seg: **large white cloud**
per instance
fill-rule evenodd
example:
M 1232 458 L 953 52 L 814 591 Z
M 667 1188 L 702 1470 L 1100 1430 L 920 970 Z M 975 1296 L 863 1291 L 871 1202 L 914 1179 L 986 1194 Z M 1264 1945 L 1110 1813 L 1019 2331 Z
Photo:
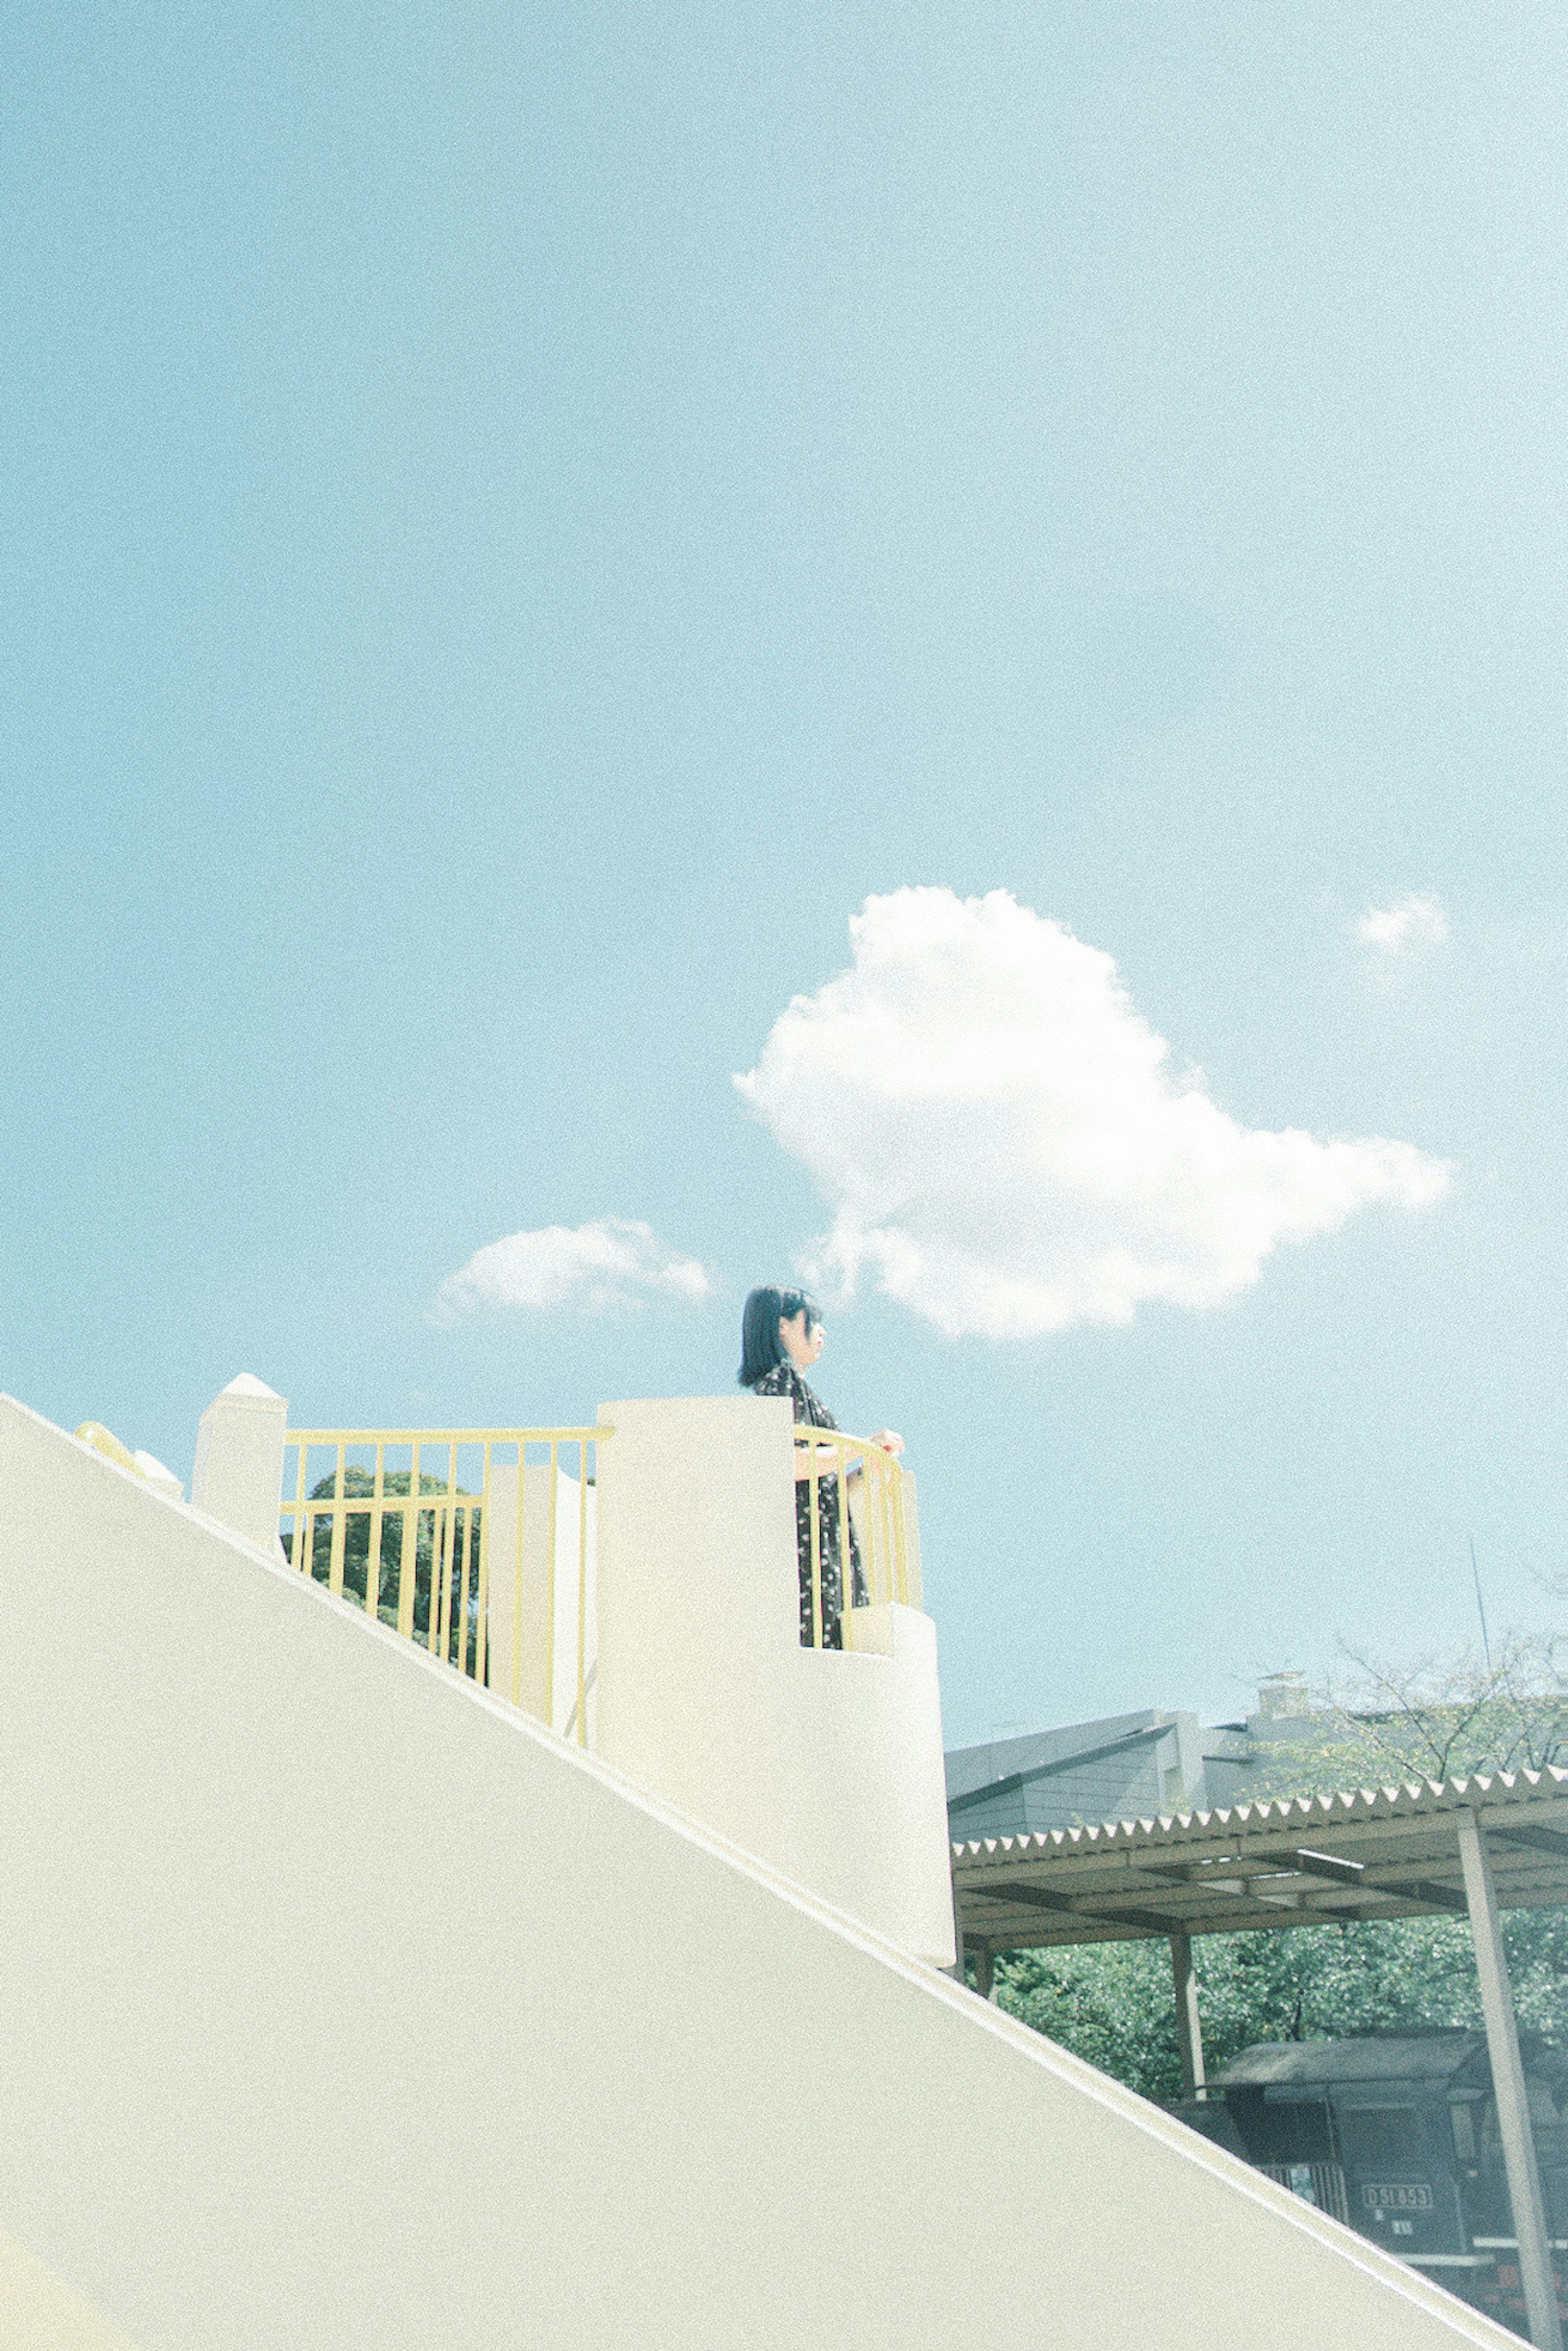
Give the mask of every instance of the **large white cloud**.
M 1335 1230 L 1358 1208 L 1378 1200 L 1414 1209 L 1443 1196 L 1448 1170 L 1406 1143 L 1379 1139 L 1321 1141 L 1302 1131 L 1249 1131 L 1215 1104 L 1198 1076 L 1171 1074 L 1167 1046 L 1133 1006 L 1110 957 L 998 891 L 975 900 L 927 886 L 870 898 L 851 925 L 854 964 L 811 996 L 797 998 L 773 1026 L 756 1070 L 735 1081 L 781 1145 L 807 1165 L 835 1211 L 831 1231 L 810 1251 L 809 1271 L 848 1290 L 862 1270 L 947 1334 L 1019 1340 L 1085 1323 L 1125 1323 L 1145 1300 L 1209 1309 L 1248 1287 L 1277 1244 Z
M 604 1217 L 570 1228 L 556 1226 L 512 1234 L 482 1248 L 440 1287 L 435 1312 L 445 1322 L 481 1305 L 538 1310 L 558 1306 L 576 1299 L 597 1310 L 655 1292 L 695 1298 L 706 1295 L 711 1286 L 707 1273 L 698 1261 L 674 1254 L 657 1241 L 648 1224 Z

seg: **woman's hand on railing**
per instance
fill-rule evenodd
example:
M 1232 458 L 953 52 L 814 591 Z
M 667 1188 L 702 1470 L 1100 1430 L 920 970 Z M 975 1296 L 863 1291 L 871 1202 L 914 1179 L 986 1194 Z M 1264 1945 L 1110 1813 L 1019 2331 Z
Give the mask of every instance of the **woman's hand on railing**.
M 897 1432 L 883 1429 L 868 1439 L 839 1439 L 836 1444 L 825 1440 L 816 1441 L 798 1433 L 795 1437 L 795 1481 L 803 1482 L 812 1475 L 812 1461 L 831 1460 L 835 1468 L 824 1472 L 819 1466 L 818 1476 L 834 1474 L 841 1459 L 849 1479 L 857 1480 L 863 1475 L 863 1457 L 845 1458 L 849 1446 L 873 1446 L 896 1458 L 904 1449 L 904 1440 Z
M 882 1430 L 864 1442 L 883 1451 L 895 1458 L 901 1455 L 904 1449 L 904 1440 L 896 1431 Z M 848 1474 L 852 1480 L 861 1479 L 864 1473 L 864 1456 L 850 1465 Z

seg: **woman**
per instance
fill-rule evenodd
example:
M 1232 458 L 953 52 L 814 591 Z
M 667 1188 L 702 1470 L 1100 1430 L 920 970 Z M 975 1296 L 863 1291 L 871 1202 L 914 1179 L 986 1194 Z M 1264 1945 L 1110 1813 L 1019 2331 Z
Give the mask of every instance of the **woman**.
M 749 1292 L 743 1311 L 743 1359 L 737 1379 L 759 1396 L 789 1396 L 795 1423 L 834 1431 L 838 1424 L 803 1375 L 821 1355 L 826 1333 L 814 1301 L 800 1290 L 762 1287 Z M 822 1611 L 822 1647 L 842 1647 L 839 1480 L 835 1471 L 818 1474 L 818 1560 Z M 813 1447 L 797 1441 L 795 1479 L 802 1646 L 815 1646 L 810 1491 Z M 855 1529 L 849 1523 L 852 1604 L 862 1604 L 867 1597 Z M 870 1441 L 896 1455 L 904 1450 L 902 1437 L 883 1429 Z M 849 1473 L 852 1479 L 861 1474 L 857 1464 Z

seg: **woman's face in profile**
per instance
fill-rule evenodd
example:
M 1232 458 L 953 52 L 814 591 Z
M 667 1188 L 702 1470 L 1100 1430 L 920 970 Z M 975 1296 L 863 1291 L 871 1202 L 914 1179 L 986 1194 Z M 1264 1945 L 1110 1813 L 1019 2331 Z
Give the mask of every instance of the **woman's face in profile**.
M 803 1372 L 818 1361 L 825 1345 L 825 1327 L 820 1322 L 808 1329 L 806 1313 L 803 1308 L 794 1318 L 781 1318 L 779 1325 L 780 1342 L 794 1368 Z

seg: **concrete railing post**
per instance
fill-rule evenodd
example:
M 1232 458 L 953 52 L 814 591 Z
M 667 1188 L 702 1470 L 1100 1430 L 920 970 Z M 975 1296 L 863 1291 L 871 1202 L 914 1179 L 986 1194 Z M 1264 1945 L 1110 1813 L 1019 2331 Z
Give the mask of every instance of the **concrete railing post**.
M 200 1422 L 192 1485 L 192 1506 L 243 1538 L 283 1555 L 279 1535 L 280 1504 L 287 1402 L 253 1375 L 242 1374 L 229 1384 L 203 1414 Z

